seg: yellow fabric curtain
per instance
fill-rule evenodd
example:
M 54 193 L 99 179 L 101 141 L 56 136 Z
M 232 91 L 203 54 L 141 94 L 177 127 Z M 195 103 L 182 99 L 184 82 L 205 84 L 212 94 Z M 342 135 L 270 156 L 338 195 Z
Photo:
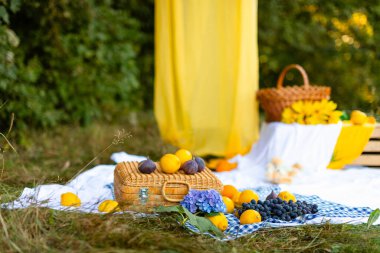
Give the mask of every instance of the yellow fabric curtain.
M 255 97 L 258 86 L 257 25 L 257 0 L 155 0 L 155 87 L 154 102 L 155 114 L 161 134 L 164 140 L 176 146 L 188 149 L 199 155 L 209 154 L 230 156 L 248 151 L 251 146 L 258 138 L 259 119 L 258 114 L 258 107 Z

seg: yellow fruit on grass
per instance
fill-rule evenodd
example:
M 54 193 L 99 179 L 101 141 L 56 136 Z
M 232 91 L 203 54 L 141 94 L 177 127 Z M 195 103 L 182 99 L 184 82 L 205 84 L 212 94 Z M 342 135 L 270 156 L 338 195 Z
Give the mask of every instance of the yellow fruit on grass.
M 222 199 L 226 207 L 226 212 L 229 213 L 233 213 L 234 209 L 234 203 L 230 198 L 223 196 Z
M 165 154 L 160 160 L 160 165 L 163 172 L 170 174 L 176 173 L 179 169 L 181 165 L 181 163 L 179 159 L 176 155 L 172 154 Z
M 222 231 L 225 231 L 228 227 L 228 221 L 226 217 L 223 213 L 219 213 L 218 215 L 212 216 L 208 216 L 207 218 L 218 228 Z
M 179 159 L 181 163 L 182 166 L 186 161 L 187 161 L 191 160 L 193 157 L 190 151 L 189 151 L 185 149 L 180 149 L 178 150 L 177 150 L 175 154 Z
M 238 204 L 242 205 L 244 203 L 248 203 L 252 201 L 253 199 L 257 202 L 259 199 L 259 197 L 257 193 L 251 190 L 243 190 L 241 194 L 238 201 Z
M 367 122 L 367 118 L 366 114 L 358 110 L 354 110 L 353 112 L 352 110 L 351 117 L 351 122 L 355 125 L 361 125 Z
M 250 209 L 243 212 L 240 217 L 240 224 L 251 224 L 261 222 L 261 217 L 260 213 L 254 210 Z
M 233 198 L 234 194 L 238 192 L 238 191 L 234 186 L 230 185 L 224 185 L 223 189 L 221 193 L 222 196 L 225 196 L 231 199 Z
M 281 199 L 288 202 L 291 200 L 294 202 L 296 202 L 296 197 L 291 193 L 287 191 L 283 191 L 279 193 L 278 196 Z
M 117 201 L 111 200 L 106 200 L 102 202 L 101 202 L 98 207 L 98 211 L 101 212 L 105 212 L 107 213 L 121 211 L 121 210 Z
M 79 207 L 81 205 L 81 201 L 77 195 L 71 192 L 68 192 L 61 194 L 61 205 L 64 206 L 72 206 Z
M 234 203 L 237 204 L 239 201 L 239 197 L 240 199 L 241 191 L 240 193 L 239 191 L 235 193 L 232 198 L 231 198 Z

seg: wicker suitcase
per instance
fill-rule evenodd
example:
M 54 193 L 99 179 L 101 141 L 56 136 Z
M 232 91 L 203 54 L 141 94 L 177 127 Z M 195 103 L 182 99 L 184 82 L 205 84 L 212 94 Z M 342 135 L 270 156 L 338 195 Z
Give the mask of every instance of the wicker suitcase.
M 116 165 L 114 173 L 114 190 L 116 199 L 119 203 L 123 210 L 147 211 L 151 211 L 153 207 L 160 206 L 168 206 L 178 204 L 184 197 L 190 189 L 203 190 L 214 189 L 219 192 L 222 190 L 223 185 L 219 179 L 207 168 L 202 172 L 191 175 L 187 175 L 182 171 L 172 174 L 167 174 L 161 171 L 160 164 L 156 162 L 157 168 L 152 174 L 144 174 L 139 172 L 138 167 L 138 162 L 122 162 Z

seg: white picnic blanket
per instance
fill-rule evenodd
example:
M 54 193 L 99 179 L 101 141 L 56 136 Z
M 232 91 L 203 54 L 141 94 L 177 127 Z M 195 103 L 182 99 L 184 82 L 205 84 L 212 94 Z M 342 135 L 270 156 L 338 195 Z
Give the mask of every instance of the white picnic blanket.
M 369 207 L 373 209 L 380 207 L 380 169 L 375 169 L 361 168 L 357 167 L 340 171 L 334 171 L 328 170 L 311 174 L 299 175 L 291 185 L 281 185 L 281 189 L 287 189 L 298 194 L 306 195 L 316 195 L 326 200 L 331 201 L 353 207 Z M 11 208 L 25 208 L 37 204 L 41 206 L 59 210 L 63 210 L 68 208 L 60 206 L 60 195 L 65 192 L 72 192 L 78 195 L 84 205 L 74 209 L 85 212 L 97 212 L 97 204 L 106 199 L 113 199 L 113 172 L 116 165 L 98 165 L 91 169 L 80 174 L 66 185 L 52 184 L 41 185 L 34 188 L 25 188 L 19 198 L 13 202 L 1 205 L 2 207 Z M 215 173 L 225 184 L 232 184 L 244 188 L 263 186 L 272 186 L 264 181 L 255 181 L 257 170 L 248 170 L 239 167 L 239 169 L 229 172 Z M 114 162 L 144 160 L 144 156 L 138 156 L 130 155 L 124 152 L 112 154 L 111 158 Z M 244 177 L 236 176 L 244 173 Z M 245 178 L 251 178 L 251 180 L 245 180 Z
M 292 192 L 306 196 L 316 195 L 326 200 L 353 207 L 369 207 L 373 209 L 380 207 L 380 169 L 361 168 L 357 167 L 340 171 L 334 171 L 318 168 L 307 163 L 309 160 L 314 164 L 319 164 L 315 156 L 309 154 L 313 148 L 312 141 L 324 145 L 329 141 L 335 143 L 340 126 L 336 124 L 336 128 L 328 130 L 328 135 L 325 140 L 321 140 L 316 132 L 325 130 L 319 128 L 313 134 L 312 128 L 305 128 L 297 126 L 289 126 L 285 131 L 281 124 L 274 124 L 263 130 L 261 139 L 246 156 L 238 156 L 234 158 L 239 164 L 236 170 L 229 172 L 215 173 L 224 184 L 231 184 L 241 188 L 250 188 L 262 186 L 274 187 L 265 180 L 265 163 L 274 155 L 281 157 L 287 157 L 286 161 L 290 163 L 299 162 L 306 165 L 305 170 L 297 176 L 291 185 L 281 185 L 281 189 L 287 189 Z M 98 204 L 102 201 L 108 199 L 114 199 L 113 192 L 113 172 L 116 165 L 99 165 L 82 173 L 65 185 L 52 184 L 42 185 L 32 188 L 25 188 L 18 199 L 10 203 L 1 204 L 1 208 L 24 208 L 34 205 L 60 210 L 73 210 L 97 213 Z M 77 208 L 73 207 L 69 208 L 60 206 L 60 195 L 65 192 L 72 192 L 78 195 L 82 202 L 81 207 Z M 111 159 L 116 163 L 124 161 L 140 161 L 146 157 L 127 154 L 123 152 L 112 154 Z M 337 219 L 331 218 L 330 222 L 334 223 L 351 222 L 357 224 L 365 221 L 365 219 L 354 220 L 350 218 L 344 219 Z M 325 167 L 328 161 L 321 158 L 320 163 Z M 273 134 L 264 131 L 275 131 L 277 138 L 273 138 Z M 284 150 L 274 148 L 276 142 L 278 147 L 284 146 Z M 325 157 L 331 150 L 318 156 Z M 290 146 L 284 145 L 278 142 L 288 142 Z M 298 143 L 291 143 L 291 140 L 297 140 Z M 304 141 L 307 135 L 310 141 Z M 265 140 L 266 136 L 270 139 Z

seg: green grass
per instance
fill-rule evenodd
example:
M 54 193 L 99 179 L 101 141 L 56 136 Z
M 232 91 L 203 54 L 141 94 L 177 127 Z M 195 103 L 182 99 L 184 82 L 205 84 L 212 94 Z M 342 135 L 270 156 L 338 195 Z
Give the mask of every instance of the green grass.
M 169 215 L 163 215 L 158 217 L 140 218 L 130 214 L 120 215 L 99 215 L 63 212 L 41 208 L 30 208 L 16 211 L 0 210 L 0 252 L 197 252 L 380 252 L 380 226 L 374 226 L 367 230 L 365 226 L 339 225 L 304 226 L 292 228 L 270 229 L 261 230 L 251 235 L 228 242 L 220 242 L 205 236 L 193 234 L 178 225 L 174 217 Z M 118 124 L 109 125 L 98 123 L 85 128 L 74 126 L 65 126 L 44 132 L 31 130 L 27 147 L 16 147 L 19 156 L 8 150 L 4 155 L 5 161 L 5 169 L 0 184 L 0 201 L 5 202 L 17 197 L 25 186 L 31 187 L 43 183 L 65 183 L 95 157 L 89 168 L 97 164 L 111 164 L 109 158 L 112 152 L 124 150 L 131 153 L 147 155 L 154 159 L 158 159 L 162 153 L 174 151 L 174 147 L 162 143 L 152 115 L 145 114 L 138 116 L 120 119 Z M 99 152 L 112 143 L 116 130 L 124 129 L 132 135 L 123 144 L 114 145 L 98 156 Z

